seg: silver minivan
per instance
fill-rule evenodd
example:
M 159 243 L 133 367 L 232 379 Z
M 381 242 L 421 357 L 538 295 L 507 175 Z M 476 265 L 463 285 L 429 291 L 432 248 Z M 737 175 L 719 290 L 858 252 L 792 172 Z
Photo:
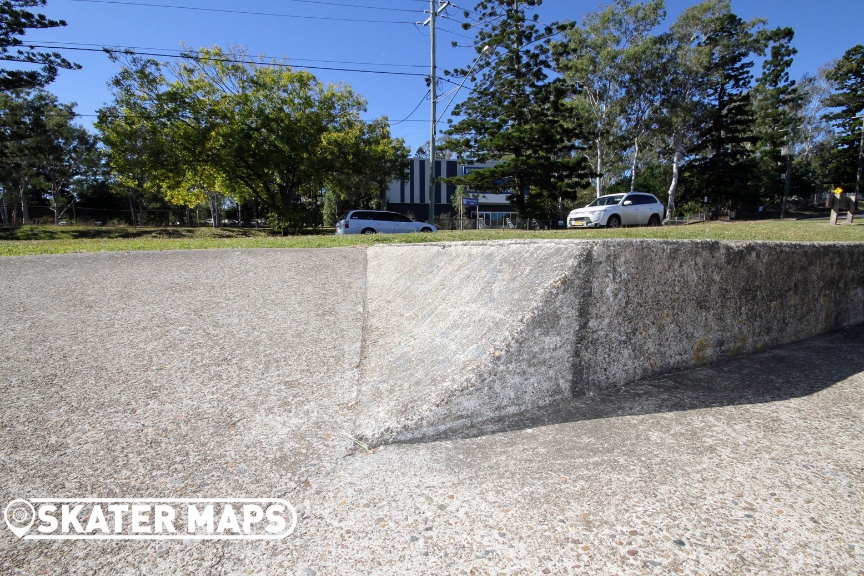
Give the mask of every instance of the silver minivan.
M 422 222 L 417 222 L 401 214 L 389 211 L 371 210 L 354 210 L 339 219 L 336 225 L 335 233 L 338 235 L 345 234 L 407 233 L 418 232 L 438 232 L 437 228 L 433 225 Z

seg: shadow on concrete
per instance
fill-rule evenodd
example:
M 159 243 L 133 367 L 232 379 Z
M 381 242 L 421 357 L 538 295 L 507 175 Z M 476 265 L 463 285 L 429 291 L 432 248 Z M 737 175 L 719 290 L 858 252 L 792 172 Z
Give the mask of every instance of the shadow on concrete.
M 781 401 L 811 395 L 864 371 L 864 326 L 856 326 L 807 340 L 685 371 L 657 376 L 623 387 L 590 394 L 527 411 L 516 415 L 494 419 L 463 429 L 426 438 L 424 442 L 476 437 L 496 433 L 587 420 Z

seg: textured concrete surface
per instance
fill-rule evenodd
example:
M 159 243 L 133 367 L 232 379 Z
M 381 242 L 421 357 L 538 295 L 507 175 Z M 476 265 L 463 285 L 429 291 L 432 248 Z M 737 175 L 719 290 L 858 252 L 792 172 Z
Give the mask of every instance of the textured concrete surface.
M 864 574 L 864 328 L 860 327 L 624 387 L 610 386 L 584 396 L 470 428 L 426 443 L 389 445 L 367 453 L 342 436 L 355 421 L 366 262 L 362 249 L 316 251 L 224 251 L 78 255 L 0 259 L 0 480 L 0 507 L 13 498 L 248 497 L 289 499 L 301 515 L 296 534 L 276 542 L 23 542 L 0 526 L 0 573 L 9 574 L 595 574 Z M 422 389 L 426 377 L 418 372 L 409 381 Z
M 564 398 L 621 385 L 643 378 L 807 338 L 827 331 L 864 322 L 864 244 L 822 244 L 696 241 L 692 242 L 640 240 L 572 241 L 565 240 L 378 246 L 368 250 L 367 286 L 356 434 L 372 444 L 421 439 L 449 430 L 459 430 L 493 417 L 516 413 Z

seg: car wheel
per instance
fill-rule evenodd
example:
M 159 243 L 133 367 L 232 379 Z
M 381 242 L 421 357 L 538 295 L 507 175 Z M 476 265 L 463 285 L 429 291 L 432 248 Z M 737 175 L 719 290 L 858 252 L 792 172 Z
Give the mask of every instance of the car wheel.
M 616 215 L 611 215 L 608 220 L 606 227 L 609 228 L 618 228 L 621 226 L 621 222 L 620 217 Z
M 657 214 L 653 214 L 649 219 L 648 224 L 646 224 L 650 227 L 655 226 L 660 226 L 660 218 Z
M 432 232 L 432 229 L 428 227 L 425 227 L 421 229 L 420 232 L 424 233 L 428 233 Z
M 375 234 L 377 233 L 375 229 L 371 228 L 364 228 L 361 233 L 364 234 Z

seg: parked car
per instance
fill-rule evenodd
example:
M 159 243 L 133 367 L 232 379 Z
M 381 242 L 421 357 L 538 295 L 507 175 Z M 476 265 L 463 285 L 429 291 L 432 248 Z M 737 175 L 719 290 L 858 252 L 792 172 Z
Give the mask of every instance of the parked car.
M 591 202 L 588 206 L 571 211 L 567 218 L 567 228 L 600 227 L 616 228 L 622 226 L 658 226 L 662 223 L 663 205 L 656 196 L 647 193 L 635 192 L 604 195 Z
M 439 231 L 434 225 L 422 222 L 417 222 L 401 214 L 395 212 L 375 210 L 354 210 L 339 219 L 336 225 L 335 234 L 364 234 L 387 233 L 435 232 Z

